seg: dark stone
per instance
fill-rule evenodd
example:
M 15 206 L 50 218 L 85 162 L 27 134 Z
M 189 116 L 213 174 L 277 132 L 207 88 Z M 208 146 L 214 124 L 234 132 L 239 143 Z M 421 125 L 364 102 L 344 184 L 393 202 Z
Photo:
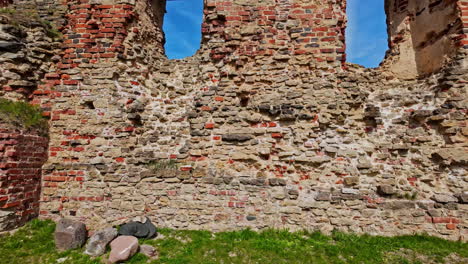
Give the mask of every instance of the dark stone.
M 378 186 L 377 191 L 380 195 L 384 195 L 385 196 L 395 194 L 396 192 L 393 186 L 384 184 L 386 185 L 382 185 Z
M 14 53 L 20 51 L 23 46 L 23 44 L 19 42 L 14 42 L 0 41 L 0 52 L 10 52 Z
M 458 204 L 456 203 L 446 203 L 448 204 L 444 204 L 444 208 L 448 209 L 449 210 L 458 210 Z
M 156 226 L 151 222 L 149 218 L 148 217 L 145 223 L 144 223 L 148 229 L 149 230 L 149 234 L 148 234 L 147 238 L 152 238 L 156 236 L 157 232 Z
M 290 199 L 295 200 L 298 198 L 299 194 L 300 193 L 296 190 L 290 190 L 288 191 L 289 197 Z
M 138 238 L 151 238 L 155 236 L 157 232 L 157 230 L 153 223 L 151 222 L 149 218 L 146 218 L 146 220 L 144 223 L 140 222 L 134 221 L 121 225 L 119 232 L 119 235 L 130 236 L 134 236 Z
M 60 251 L 64 251 L 78 248 L 83 246 L 86 240 L 86 235 L 87 233 L 85 224 L 80 222 L 69 219 L 62 219 L 57 222 L 54 236 L 55 240 L 56 248 Z
M 368 117 L 379 117 L 381 115 L 379 107 L 373 106 L 375 105 L 367 105 L 365 109 L 365 116 Z
M 459 202 L 463 204 L 467 204 L 468 202 L 468 192 L 464 192 L 464 193 L 457 194 L 456 197 L 458 198 Z
M 253 137 L 252 135 L 242 134 L 227 134 L 222 136 L 222 140 L 228 142 L 244 142 L 253 139 Z
M 256 216 L 249 215 L 245 218 L 249 221 L 253 221 L 256 220 Z
M 122 225 L 119 231 L 119 235 L 130 236 L 134 236 L 140 238 L 144 238 L 148 236 L 149 234 L 149 230 L 147 226 L 142 223 L 138 222 L 130 222 L 123 225 Z

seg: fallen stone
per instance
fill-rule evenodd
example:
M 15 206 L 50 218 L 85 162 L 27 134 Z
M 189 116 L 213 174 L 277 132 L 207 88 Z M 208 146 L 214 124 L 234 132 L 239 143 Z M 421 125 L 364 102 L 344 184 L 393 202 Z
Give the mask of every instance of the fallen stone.
M 106 250 L 107 245 L 118 235 L 118 233 L 117 229 L 113 228 L 110 227 L 99 231 L 94 234 L 89 240 L 86 246 L 85 254 L 87 254 L 91 256 L 99 256 L 104 254 Z
M 86 227 L 83 223 L 69 219 L 60 219 L 57 224 L 54 235 L 55 239 L 56 248 L 60 251 L 64 251 L 78 248 L 83 246 L 86 240 Z
M 16 52 L 20 50 L 22 48 L 23 44 L 19 42 L 12 42 L 0 41 L 0 51 L 7 52 Z
M 108 261 L 109 264 L 115 263 L 128 260 L 132 256 L 137 253 L 139 247 L 138 240 L 136 237 L 132 236 L 120 236 L 113 240 L 110 244 L 111 250 Z
M 139 252 L 143 254 L 149 258 L 151 259 L 155 259 L 158 258 L 158 252 L 153 246 L 147 245 L 141 245 L 140 248 Z
M 150 218 L 146 218 L 146 221 L 143 223 L 144 220 L 140 219 L 134 219 L 136 220 L 122 225 L 119 231 L 119 235 L 132 236 L 134 236 L 140 238 L 151 238 L 155 236 L 157 231 L 156 228 L 149 219 Z
M 149 230 L 144 224 L 137 222 L 130 222 L 121 226 L 120 230 L 119 231 L 119 235 L 129 236 L 133 236 L 141 238 L 145 237 L 149 234 Z

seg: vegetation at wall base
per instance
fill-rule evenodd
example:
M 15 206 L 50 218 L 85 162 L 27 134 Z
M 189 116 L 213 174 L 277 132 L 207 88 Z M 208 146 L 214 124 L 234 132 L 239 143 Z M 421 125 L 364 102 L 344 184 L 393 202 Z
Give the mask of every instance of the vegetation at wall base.
M 19 101 L 17 102 L 11 101 L 0 97 L 0 122 L 4 122 L 11 125 L 27 130 L 32 129 L 37 129 L 44 133 L 47 129 L 47 123 L 42 114 L 39 107 L 30 105 L 29 103 Z
M 267 230 L 260 232 L 256 232 L 249 230 L 230 232 L 212 233 L 207 231 L 194 231 L 162 229 L 156 239 L 140 240 L 140 244 L 150 244 L 158 250 L 160 255 L 157 260 L 150 260 L 145 256 L 139 253 L 126 263 L 180 264 L 187 263 L 193 264 L 244 263 L 374 263 L 451 263 L 467 263 L 468 255 L 468 243 L 449 241 L 438 238 L 418 235 L 412 236 L 387 237 L 349 234 L 334 232 L 330 237 L 320 233 L 300 232 L 289 232 L 285 230 Z M 55 224 L 51 221 L 34 220 L 13 234 L 0 237 L 0 264 L 50 264 L 54 263 L 77 264 L 93 264 L 104 263 L 106 256 L 93 259 L 82 253 L 84 249 L 79 249 L 60 253 L 55 250 L 53 235 Z

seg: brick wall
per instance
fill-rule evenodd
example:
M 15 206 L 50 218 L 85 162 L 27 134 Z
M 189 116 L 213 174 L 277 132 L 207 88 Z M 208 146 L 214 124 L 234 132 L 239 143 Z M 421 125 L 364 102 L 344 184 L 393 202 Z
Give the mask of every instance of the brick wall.
M 0 231 L 8 230 L 19 226 L 39 215 L 39 203 L 41 188 L 41 168 L 47 159 L 47 152 L 48 138 L 34 134 L 21 132 L 9 129 L 0 128 Z
M 458 0 L 458 6 L 460 10 L 461 14 L 461 18 L 463 26 L 463 31 L 460 37 L 460 46 L 463 46 L 464 49 L 468 49 L 468 1 L 464 0 L 460 0 L 459 2 Z
M 205 2 L 205 21 L 202 27 L 204 48 L 209 49 L 211 57 L 215 60 L 223 59 L 229 62 L 232 58 L 243 57 L 269 56 L 278 58 L 290 55 L 305 55 L 310 62 L 321 67 L 336 67 L 345 61 L 344 31 L 346 26 L 346 1 L 339 0 L 329 1 L 293 1 L 285 0 L 277 1 L 239 2 L 210 0 Z M 220 42 L 225 44 L 219 46 Z

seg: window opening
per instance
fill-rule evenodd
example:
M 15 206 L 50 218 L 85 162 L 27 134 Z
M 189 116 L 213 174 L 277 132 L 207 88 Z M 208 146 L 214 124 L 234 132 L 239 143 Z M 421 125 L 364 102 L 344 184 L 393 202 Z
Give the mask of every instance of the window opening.
M 347 62 L 359 64 L 369 68 L 377 67 L 382 61 L 388 48 L 388 39 L 385 9 L 384 6 L 384 0 L 347 0 L 347 7 L 348 25 L 346 31 L 346 46 Z
M 167 57 L 170 59 L 180 59 L 194 55 L 200 47 L 201 39 L 201 25 L 203 17 L 203 0 L 167 0 L 166 13 L 164 20 L 163 28 L 166 38 L 165 48 Z

